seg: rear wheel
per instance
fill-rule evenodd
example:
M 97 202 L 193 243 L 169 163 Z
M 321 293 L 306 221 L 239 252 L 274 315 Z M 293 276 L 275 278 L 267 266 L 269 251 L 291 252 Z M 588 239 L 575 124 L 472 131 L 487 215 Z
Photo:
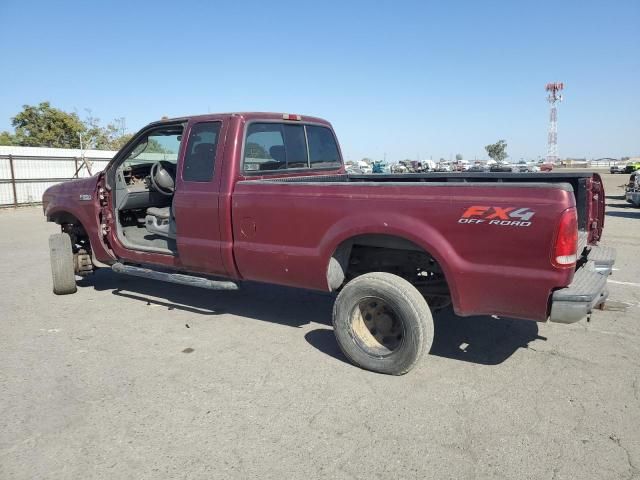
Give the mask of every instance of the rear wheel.
M 49 236 L 49 241 L 50 255 L 52 274 L 53 288 L 53 292 L 58 295 L 62 295 L 75 293 L 77 290 L 74 267 L 74 260 L 70 236 L 66 233 L 60 233 Z
M 425 351 L 430 349 L 433 339 L 433 321 L 427 302 L 417 289 L 406 280 L 390 273 L 375 272 L 362 275 L 349 282 L 342 290 L 335 301 L 333 316 L 334 331 L 339 345 L 346 356 L 355 364 L 363 368 L 385 374 L 401 375 L 413 368 Z

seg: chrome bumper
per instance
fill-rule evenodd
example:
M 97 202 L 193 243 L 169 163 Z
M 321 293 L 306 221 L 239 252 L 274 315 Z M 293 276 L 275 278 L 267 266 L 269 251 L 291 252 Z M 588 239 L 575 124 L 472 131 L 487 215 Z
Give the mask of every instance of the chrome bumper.
M 553 291 L 549 321 L 563 323 L 573 323 L 580 320 L 589 314 L 595 308 L 603 304 L 608 297 L 607 278 L 611 273 L 615 260 L 615 250 L 610 247 L 591 247 L 588 254 L 587 261 L 576 271 L 572 282 L 568 287 Z

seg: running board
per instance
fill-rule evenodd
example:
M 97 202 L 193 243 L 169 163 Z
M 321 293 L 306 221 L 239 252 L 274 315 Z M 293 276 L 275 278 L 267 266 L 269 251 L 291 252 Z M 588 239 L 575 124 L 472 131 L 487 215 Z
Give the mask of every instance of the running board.
M 111 266 L 113 271 L 117 273 L 163 281 L 166 282 L 186 285 L 215 290 L 238 290 L 238 285 L 230 281 L 219 281 L 183 274 L 162 272 L 145 268 L 116 263 Z

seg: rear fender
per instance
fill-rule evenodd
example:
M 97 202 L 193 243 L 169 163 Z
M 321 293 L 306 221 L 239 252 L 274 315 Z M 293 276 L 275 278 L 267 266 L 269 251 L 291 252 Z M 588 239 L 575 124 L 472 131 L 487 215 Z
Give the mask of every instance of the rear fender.
M 451 245 L 441 233 L 429 225 L 423 222 L 416 222 L 415 218 L 395 214 L 392 220 L 381 221 L 379 214 L 364 214 L 360 213 L 358 216 L 348 217 L 342 219 L 328 230 L 321 243 L 320 248 L 322 257 L 326 259 L 326 263 L 328 283 L 331 283 L 330 276 L 333 269 L 334 277 L 344 251 L 340 246 L 349 245 L 349 240 L 355 237 L 363 235 L 382 235 L 396 237 L 414 243 L 434 258 L 442 268 L 450 290 L 453 304 L 456 309 L 459 305 L 459 296 L 453 272 L 463 270 L 465 261 L 456 253 Z M 327 285 L 330 290 L 332 285 Z

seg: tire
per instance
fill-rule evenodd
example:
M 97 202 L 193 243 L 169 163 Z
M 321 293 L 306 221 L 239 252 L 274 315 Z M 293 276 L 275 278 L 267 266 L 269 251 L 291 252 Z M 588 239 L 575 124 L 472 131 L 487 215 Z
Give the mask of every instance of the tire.
M 381 373 L 395 375 L 403 375 L 412 369 L 426 351 L 430 350 L 434 334 L 433 319 L 427 302 L 414 286 L 401 277 L 386 272 L 373 272 L 358 277 L 351 281 L 342 289 L 335 302 L 333 312 L 334 333 L 342 351 L 352 363 L 365 369 Z
M 49 238 L 50 257 L 52 273 L 53 291 L 56 295 L 74 294 L 77 290 L 74 267 L 74 261 L 70 236 L 66 233 L 52 234 Z

